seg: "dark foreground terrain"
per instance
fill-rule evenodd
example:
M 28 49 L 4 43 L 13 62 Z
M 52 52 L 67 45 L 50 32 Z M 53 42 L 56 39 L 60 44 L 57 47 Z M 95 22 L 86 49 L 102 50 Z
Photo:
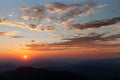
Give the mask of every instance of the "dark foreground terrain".
M 36 68 L 30 67 L 21 67 L 13 65 L 9 63 L 5 64 L 0 64 L 0 80 L 120 80 L 120 58 L 114 58 L 116 59 L 111 59 L 95 60 L 83 61 L 72 64 L 65 63 L 53 62 L 46 63 L 42 64 L 42 62 L 32 64 L 32 63 L 26 66 L 33 66 Z M 20 68 L 17 68 L 18 67 Z
M 95 79 L 96 78 L 92 78 L 89 76 L 82 75 L 66 71 L 62 71 L 48 70 L 41 68 L 24 67 L 19 67 L 21 68 L 17 68 L 16 70 L 11 71 L 7 71 L 0 74 L 0 80 L 97 80 L 97 78 Z M 120 76 L 117 77 L 112 79 L 105 79 L 108 80 L 120 80 Z
M 30 67 L 21 67 L 13 71 L 11 71 L 3 72 L 0 76 L 0 80 L 93 80 L 89 78 L 84 76 L 80 75 L 65 71 L 51 71 L 43 69 L 42 68 L 38 69 Z

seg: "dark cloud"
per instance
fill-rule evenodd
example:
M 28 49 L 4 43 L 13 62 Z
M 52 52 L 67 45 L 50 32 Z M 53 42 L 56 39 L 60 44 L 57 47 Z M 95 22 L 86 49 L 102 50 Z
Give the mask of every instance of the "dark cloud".
M 38 43 L 34 44 L 30 44 L 24 45 L 28 48 L 26 49 L 33 50 L 44 50 L 42 51 L 47 50 L 68 50 L 79 49 L 83 47 L 86 48 L 88 48 L 89 51 L 89 48 L 94 48 L 99 50 L 104 49 L 111 49 L 118 48 L 120 47 L 120 43 L 116 44 L 115 44 L 109 41 L 118 41 L 116 40 L 120 41 L 117 39 L 120 39 L 120 34 L 116 34 L 108 36 L 105 36 L 110 33 L 100 33 L 102 34 L 98 33 L 100 34 L 93 32 L 95 33 L 91 33 L 87 36 L 79 37 L 81 36 L 77 37 L 70 38 L 62 39 L 66 41 L 57 43 L 45 44 L 38 44 L 40 43 L 36 44 Z
M 34 30 L 40 25 L 32 24 L 27 24 L 26 26 L 32 30 Z
M 35 43 L 37 44 L 30 44 L 24 45 L 28 48 L 22 50 L 24 50 L 38 51 L 50 51 L 61 50 L 65 50 L 69 48 L 69 47 L 60 46 L 58 47 L 59 46 L 54 46 L 50 44 L 39 44 Z
M 69 24 L 67 25 L 71 27 L 71 28 L 83 30 L 83 29 L 94 28 L 98 28 L 107 26 L 112 25 L 113 25 L 120 22 L 120 17 L 115 17 L 113 18 L 105 19 L 101 20 L 91 21 L 86 23 L 80 24 Z
M 37 42 L 35 40 L 31 40 L 32 43 Z
M 25 38 L 22 36 L 14 36 L 12 35 L 7 37 L 14 38 Z

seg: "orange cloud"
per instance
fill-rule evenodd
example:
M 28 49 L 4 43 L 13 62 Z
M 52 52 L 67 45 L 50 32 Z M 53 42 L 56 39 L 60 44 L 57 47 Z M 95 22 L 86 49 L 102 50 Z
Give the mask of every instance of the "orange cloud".
M 12 32 L 0 32 L 0 36 L 5 36 L 11 38 L 23 38 L 23 36 L 16 36 L 14 31 Z
M 120 51 L 119 49 L 120 47 L 120 43 L 114 43 L 114 41 L 120 41 L 117 39 L 120 39 L 120 34 L 118 34 L 107 36 L 106 37 L 104 36 L 110 34 L 108 33 L 99 33 L 101 34 L 95 33 L 91 33 L 87 36 L 79 36 L 70 38 L 66 38 L 62 39 L 65 40 L 65 41 L 57 43 L 39 44 L 41 43 L 24 44 L 26 45 L 23 45 L 27 47 L 26 48 L 25 50 L 38 51 L 59 51 L 57 50 L 62 51 L 88 51 L 88 52 L 92 50 L 93 51 L 99 51 L 97 52 L 101 51 L 99 52 L 104 51 L 102 52 L 107 51 L 113 51 L 115 49 L 116 51 Z

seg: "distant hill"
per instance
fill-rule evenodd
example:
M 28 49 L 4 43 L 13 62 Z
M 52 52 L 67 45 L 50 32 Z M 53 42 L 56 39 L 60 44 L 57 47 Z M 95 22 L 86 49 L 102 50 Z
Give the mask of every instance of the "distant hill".
M 9 63 L 11 62 L 6 63 L 2 62 L 1 64 L 0 62 L 0 73 L 6 71 L 11 70 L 13 70 L 18 67 L 13 63 Z
M 10 71 L 5 72 L 0 75 L 2 76 L 0 80 L 93 80 L 89 78 L 88 77 L 76 74 L 66 71 L 50 71 L 45 69 L 39 68 L 40 69 L 29 67 L 22 67 L 18 68 L 16 70 Z
M 68 69 L 66 70 L 79 74 L 83 74 L 84 75 L 91 76 L 93 79 L 98 80 L 115 80 L 113 79 L 118 80 L 120 80 L 120 58 L 116 58 L 114 59 L 110 59 L 96 60 L 91 60 L 80 63 L 75 64 L 75 65 Z
M 28 80 L 26 76 L 35 77 L 34 79 L 30 78 L 30 80 L 40 80 L 36 78 L 39 78 L 43 80 L 47 80 L 48 80 L 49 77 L 49 80 L 66 80 L 92 80 L 90 79 L 99 80 L 120 80 L 120 58 L 115 58 L 113 59 L 103 59 L 95 60 L 91 60 L 72 62 L 69 61 L 69 63 L 63 61 L 63 62 L 52 61 L 44 62 L 36 61 L 33 63 L 29 63 L 29 65 L 27 66 L 32 66 L 32 67 L 24 67 L 16 68 L 20 66 L 8 63 L 2 64 L 0 64 L 0 72 L 4 72 L 3 71 L 5 72 L 1 74 L 3 76 L 1 77 L 0 75 L 0 80 L 4 80 L 2 79 L 3 77 L 7 80 Z M 19 76 L 24 76 L 19 79 L 17 79 L 17 77 L 21 77 Z M 33 66 L 35 68 L 32 68 Z M 24 77 L 25 79 L 22 78 Z M 58 78 L 60 79 L 55 79 Z M 47 79 L 46 78 L 47 75 Z M 14 78 L 16 79 L 13 79 Z

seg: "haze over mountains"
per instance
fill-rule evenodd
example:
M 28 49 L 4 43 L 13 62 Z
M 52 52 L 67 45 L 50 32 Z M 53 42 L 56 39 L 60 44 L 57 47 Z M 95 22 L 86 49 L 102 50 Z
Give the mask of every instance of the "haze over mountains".
M 37 76 L 36 79 L 33 79 L 29 78 L 29 80 L 37 80 L 37 78 L 45 80 L 50 80 L 48 79 L 43 77 L 49 77 L 53 80 L 55 80 L 57 79 L 55 78 L 59 78 L 56 80 L 117 80 L 118 79 L 115 79 L 120 77 L 120 58 L 115 58 L 113 59 L 108 59 L 94 60 L 82 61 L 74 63 L 72 63 L 64 62 L 64 63 L 59 61 L 47 62 L 45 63 L 44 61 L 43 63 L 41 62 L 37 63 L 39 62 L 33 63 L 35 64 L 32 63 L 24 67 L 20 67 L 19 65 L 12 64 L 8 63 L 4 64 L 0 64 L 1 65 L 3 66 L 0 66 L 1 75 L 3 75 L 8 78 L 7 80 L 19 80 L 16 76 L 20 77 L 21 75 L 21 77 L 26 76 L 26 79 L 25 80 L 28 78 L 27 76 L 32 75 L 33 75 L 33 77 Z M 13 76 L 17 78 L 13 79 L 12 75 Z M 20 78 L 20 80 L 24 80 L 23 78 Z M 29 66 L 34 66 L 32 67 L 27 67 Z M 66 76 L 63 75 L 65 74 Z M 10 76 L 11 78 L 9 78 Z M 34 67 L 36 68 L 33 68 Z M 24 74 L 26 75 L 23 75 Z
M 37 68 L 27 67 L 19 67 L 21 68 L 17 68 L 16 70 L 5 72 L 1 74 L 5 79 L 6 80 L 92 80 L 87 77 L 76 74 L 71 72 L 65 71 L 52 71 L 40 68 L 36 69 Z

